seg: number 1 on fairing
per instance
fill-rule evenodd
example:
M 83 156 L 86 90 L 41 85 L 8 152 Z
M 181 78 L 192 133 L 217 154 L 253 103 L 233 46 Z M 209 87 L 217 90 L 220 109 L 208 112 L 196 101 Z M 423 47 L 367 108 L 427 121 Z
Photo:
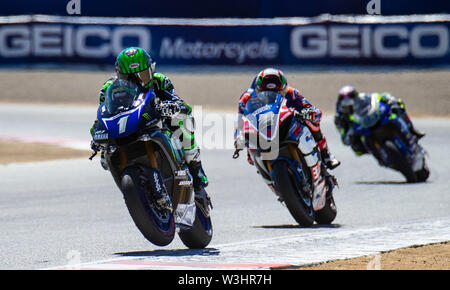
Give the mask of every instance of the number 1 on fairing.
M 124 117 L 119 120 L 117 124 L 118 124 L 119 128 L 119 134 L 121 134 L 125 132 L 126 130 L 127 121 L 129 117 L 129 115 L 128 115 Z

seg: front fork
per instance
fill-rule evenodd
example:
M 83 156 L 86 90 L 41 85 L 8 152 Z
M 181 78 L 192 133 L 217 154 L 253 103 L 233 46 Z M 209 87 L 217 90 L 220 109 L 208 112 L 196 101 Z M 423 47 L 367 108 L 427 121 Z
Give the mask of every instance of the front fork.
M 158 166 L 155 154 L 154 155 L 154 150 L 153 145 L 151 141 L 145 141 L 145 147 L 147 155 L 148 160 L 151 168 L 156 169 L 158 169 Z

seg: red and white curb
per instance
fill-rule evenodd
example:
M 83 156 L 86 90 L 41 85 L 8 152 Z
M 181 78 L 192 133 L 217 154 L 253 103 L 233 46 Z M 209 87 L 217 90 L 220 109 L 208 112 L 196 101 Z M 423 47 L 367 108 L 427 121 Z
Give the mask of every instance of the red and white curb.
M 200 262 L 195 263 L 189 262 L 165 262 L 149 261 L 146 259 L 127 259 L 123 260 L 116 260 L 76 265 L 69 265 L 50 269 L 53 270 L 268 270 L 276 268 L 292 266 L 287 264 L 227 264 Z

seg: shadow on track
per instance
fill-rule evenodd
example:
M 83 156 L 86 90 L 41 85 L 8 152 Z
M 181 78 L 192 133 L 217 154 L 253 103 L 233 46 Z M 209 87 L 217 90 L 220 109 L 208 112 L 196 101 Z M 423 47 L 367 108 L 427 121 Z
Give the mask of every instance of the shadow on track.
M 180 256 L 217 256 L 221 253 L 218 249 L 212 248 L 208 248 L 204 249 L 185 249 L 165 250 L 143 251 L 130 252 L 116 253 L 114 255 L 126 257 L 150 257 L 169 256 L 173 257 Z
M 409 183 L 406 181 L 359 181 L 355 182 L 355 184 L 360 185 L 414 185 L 430 183 L 428 180 L 424 182 Z
M 412 184 L 405 181 L 358 181 L 354 183 L 360 185 L 399 185 Z
M 338 224 L 323 225 L 315 224 L 310 227 L 303 227 L 297 224 L 293 224 L 291 225 L 268 225 L 256 226 L 252 226 L 252 228 L 274 229 L 311 229 L 328 228 L 332 229 L 335 228 L 339 228 L 342 226 Z

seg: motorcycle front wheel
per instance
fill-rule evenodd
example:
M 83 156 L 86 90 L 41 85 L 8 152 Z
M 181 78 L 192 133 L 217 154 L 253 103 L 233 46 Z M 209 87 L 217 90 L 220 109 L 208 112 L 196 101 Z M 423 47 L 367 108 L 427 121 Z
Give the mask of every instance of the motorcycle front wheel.
M 146 194 L 139 182 L 139 174 L 141 174 L 137 168 L 131 167 L 127 167 L 123 172 L 121 180 L 121 188 L 126 205 L 131 216 L 136 226 L 148 241 L 158 246 L 166 246 L 173 241 L 175 233 L 175 227 L 174 218 L 171 213 L 161 213 L 152 206 L 149 198 Z
M 279 161 L 272 166 L 274 182 L 276 187 L 283 199 L 291 215 L 301 226 L 306 227 L 312 226 L 314 222 L 314 213 L 312 209 L 311 199 L 302 192 L 298 185 L 300 184 L 300 180 L 297 180 L 295 173 L 290 168 L 290 166 L 287 162 Z M 309 199 L 309 207 L 304 199 Z

